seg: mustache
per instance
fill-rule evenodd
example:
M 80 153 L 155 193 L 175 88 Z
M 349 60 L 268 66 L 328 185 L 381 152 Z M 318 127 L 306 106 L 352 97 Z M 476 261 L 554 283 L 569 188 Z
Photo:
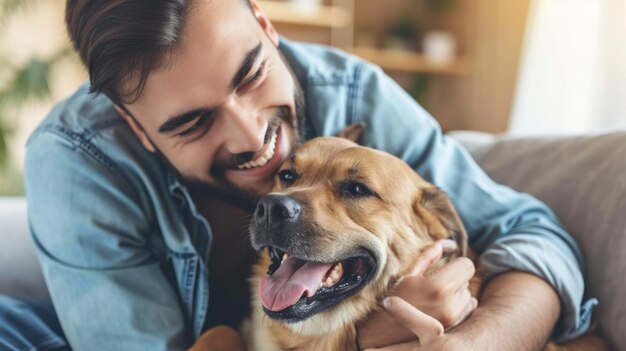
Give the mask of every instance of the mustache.
M 256 152 L 245 152 L 233 156 L 225 160 L 215 162 L 215 163 L 211 168 L 211 175 L 218 176 L 228 169 L 235 168 L 239 165 L 252 160 Z M 277 110 L 275 115 L 269 123 L 264 138 L 264 144 L 266 144 L 270 141 L 271 137 L 278 129 L 283 121 L 290 121 L 290 113 L 289 108 L 285 106 L 280 106 Z

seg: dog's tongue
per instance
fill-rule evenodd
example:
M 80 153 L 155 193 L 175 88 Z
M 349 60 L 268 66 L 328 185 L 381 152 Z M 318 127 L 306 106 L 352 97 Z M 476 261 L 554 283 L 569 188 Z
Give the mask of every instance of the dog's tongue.
M 272 311 L 280 311 L 296 303 L 305 292 L 308 298 L 315 294 L 318 288 L 320 283 L 333 264 L 328 264 L 307 262 L 293 257 L 288 257 L 274 273 L 273 275 L 264 277 L 260 282 L 259 287 L 259 296 L 264 307 Z

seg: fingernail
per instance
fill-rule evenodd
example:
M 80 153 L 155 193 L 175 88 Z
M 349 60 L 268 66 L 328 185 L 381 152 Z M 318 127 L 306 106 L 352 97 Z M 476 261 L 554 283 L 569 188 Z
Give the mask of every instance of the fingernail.
M 452 240 L 441 240 L 439 242 L 442 248 L 442 250 L 444 253 L 448 253 L 453 251 L 457 249 L 458 247 L 456 242 Z
M 390 304 L 389 298 L 387 297 L 382 300 L 382 304 L 385 309 L 388 309 Z

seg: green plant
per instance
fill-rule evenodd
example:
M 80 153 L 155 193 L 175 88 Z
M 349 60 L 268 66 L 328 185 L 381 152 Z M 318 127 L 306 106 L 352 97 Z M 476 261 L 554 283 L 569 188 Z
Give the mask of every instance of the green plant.
M 403 11 L 403 12 L 398 21 L 396 21 L 391 29 L 391 33 L 396 37 L 401 38 L 407 40 L 414 40 L 417 35 L 417 25 L 416 21 L 415 16 L 412 16 L 410 11 Z
M 412 97 L 417 101 L 422 104 L 426 93 L 428 89 L 429 85 L 429 76 L 425 74 L 417 74 L 413 80 L 413 84 L 407 90 Z
M 50 82 L 53 67 L 72 53 L 70 47 L 64 47 L 51 56 L 43 58 L 33 57 L 25 62 L 14 62 L 10 53 L 0 52 L 0 193 L 6 194 L 21 191 L 21 185 L 19 173 L 11 168 L 9 160 L 9 150 L 8 139 L 17 122 L 13 115 L 28 102 L 45 100 L 51 97 Z M 0 0 L 0 37 L 4 32 L 8 21 L 10 17 L 22 11 L 27 11 L 30 6 L 40 0 Z
M 426 3 L 429 8 L 434 12 L 440 14 L 444 12 L 449 11 L 454 5 L 454 0 L 426 0 Z
M 414 0 L 405 0 L 402 9 L 395 17 L 387 31 L 383 44 L 384 47 L 397 49 L 397 48 L 413 50 L 416 46 L 416 42 L 420 31 L 418 20 L 416 14 Z

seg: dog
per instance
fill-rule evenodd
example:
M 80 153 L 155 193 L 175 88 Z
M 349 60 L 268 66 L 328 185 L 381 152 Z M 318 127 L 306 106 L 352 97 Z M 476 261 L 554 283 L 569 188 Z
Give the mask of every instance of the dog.
M 355 325 L 377 309 L 382 299 L 390 294 L 401 280 L 412 271 L 421 252 L 439 239 L 453 239 L 457 244 L 457 250 L 446 255 L 433 268 L 439 267 L 455 257 L 468 255 L 467 234 L 457 213 L 444 192 L 422 178 L 403 161 L 387 153 L 360 146 L 354 142 L 362 131 L 362 126 L 354 125 L 340 133 L 340 137 L 320 137 L 303 144 L 278 172 L 273 191 L 259 201 L 249 227 L 251 243 L 254 249 L 262 253 L 250 280 L 252 292 L 252 316 L 245 332 L 249 350 L 356 350 L 357 346 Z M 471 281 L 472 295 L 478 295 L 482 278 L 479 272 Z M 561 349 L 556 344 L 549 344 L 547 350 Z M 588 350 L 602 350 L 595 342 Z
M 442 262 L 467 253 L 467 234 L 457 214 L 444 192 L 424 180 L 404 162 L 390 154 L 360 146 L 348 139 L 337 137 L 321 137 L 303 144 L 278 172 L 273 192 L 259 201 L 250 224 L 251 242 L 255 250 L 265 250 L 254 271 L 251 281 L 254 296 L 252 322 L 252 350 L 275 350 L 294 349 L 317 350 L 356 350 L 356 324 L 374 311 L 382 300 L 404 276 L 410 273 L 421 251 L 438 240 L 452 238 L 459 248 Z M 347 136 L 359 134 L 358 126 L 341 134 Z

